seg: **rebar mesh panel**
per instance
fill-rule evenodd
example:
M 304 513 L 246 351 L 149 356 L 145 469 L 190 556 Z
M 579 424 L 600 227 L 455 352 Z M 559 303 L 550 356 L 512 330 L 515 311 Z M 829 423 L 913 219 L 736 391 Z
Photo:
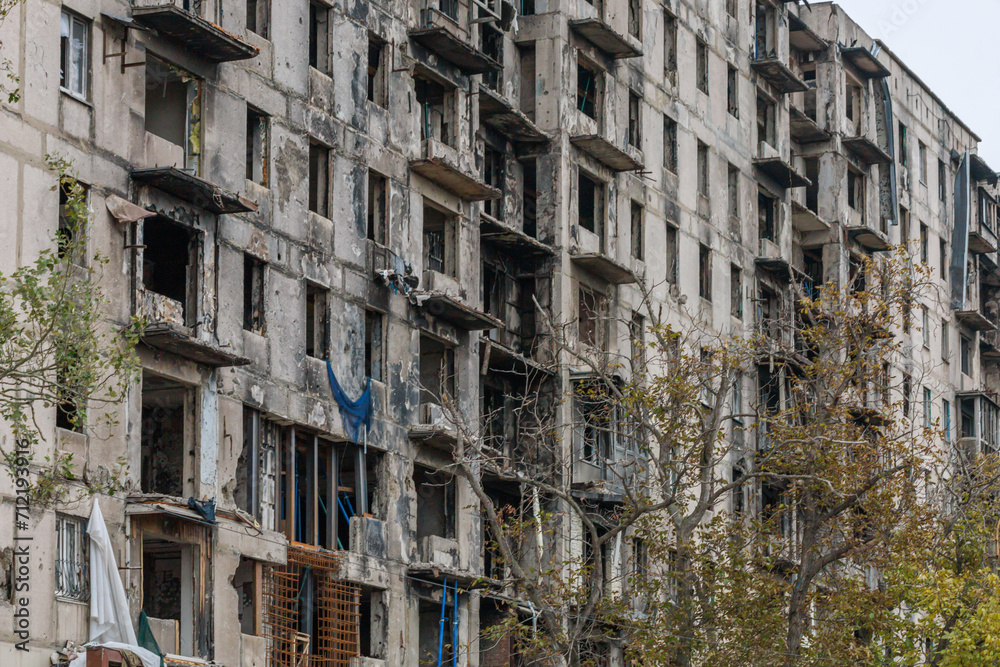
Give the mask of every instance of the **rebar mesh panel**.
M 264 629 L 269 667 L 349 667 L 350 659 L 360 654 L 360 601 L 361 591 L 358 585 L 336 579 L 338 560 L 331 555 L 289 548 L 287 565 L 265 568 L 262 593 L 263 597 Z M 312 637 L 300 633 L 300 616 L 303 600 L 303 582 L 307 571 L 311 572 L 315 585 L 315 629 Z M 315 646 L 311 645 L 315 637 Z

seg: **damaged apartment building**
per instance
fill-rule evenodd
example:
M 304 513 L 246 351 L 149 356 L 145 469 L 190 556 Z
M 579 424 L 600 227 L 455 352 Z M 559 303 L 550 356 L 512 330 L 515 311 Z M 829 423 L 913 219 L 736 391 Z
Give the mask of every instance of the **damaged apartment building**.
M 919 377 L 911 408 L 985 450 L 999 447 L 997 175 L 977 154 L 978 137 L 885 45 L 874 41 L 833 3 L 768 0 L 326 0 L 23 0 L 3 22 L 0 39 L 21 80 L 22 97 L 0 109 L 0 227 L 3 271 L 30 260 L 58 234 L 61 202 L 44 155 L 66 156 L 88 193 L 90 251 L 109 258 L 101 275 L 113 327 L 142 316 L 141 375 L 109 432 L 74 427 L 56 407 L 42 413 L 43 454 L 72 453 L 77 479 L 108 478 L 125 462 L 124 493 L 100 499 L 133 619 L 143 613 L 168 666 L 520 666 L 511 644 L 478 640 L 500 612 L 497 600 L 472 583 L 499 578 L 473 490 L 448 470 L 463 434 L 454 414 L 482 427 L 487 448 L 517 465 L 542 423 L 562 430 L 548 462 L 592 497 L 614 498 L 615 465 L 633 454 L 576 388 L 595 381 L 557 342 L 625 354 L 643 343 L 640 280 L 676 327 L 693 322 L 722 335 L 790 336 L 794 290 L 860 280 L 861 259 L 904 242 L 932 267 L 938 284 L 902 330 L 910 358 L 892 376 Z M 5 474 L 0 488 L 0 664 L 25 667 L 48 665 L 53 650 L 89 639 L 88 500 L 35 514 L 30 651 L 15 651 L 9 548 L 14 537 L 13 486 Z M 781 371 L 763 365 L 737 399 L 774 406 L 785 400 Z M 518 484 L 482 481 L 497 504 L 524 502 Z M 638 550 L 625 546 L 609 586 L 639 562 Z M 740 490 L 732 508 L 768 501 L 764 490 Z M 569 525 L 563 550 L 579 550 L 578 526 Z M 607 646 L 607 665 L 622 664 L 621 647 Z

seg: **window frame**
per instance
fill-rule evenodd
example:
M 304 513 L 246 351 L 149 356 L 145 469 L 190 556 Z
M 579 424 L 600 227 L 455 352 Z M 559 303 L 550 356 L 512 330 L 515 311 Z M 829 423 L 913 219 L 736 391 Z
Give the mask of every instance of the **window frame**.
M 63 6 L 60 17 L 60 91 L 78 100 L 89 103 L 90 97 L 90 88 L 92 75 L 90 62 L 92 52 L 91 33 L 92 21 L 85 17 Z M 82 26 L 84 32 L 83 47 L 79 71 L 81 91 L 76 90 L 71 86 L 69 70 L 72 66 L 72 35 L 74 26 Z M 62 33 L 69 21 L 69 30 L 67 34 Z
M 70 600 L 76 602 L 87 602 L 90 598 L 89 573 L 89 552 L 88 519 L 56 512 L 56 531 L 57 535 L 56 556 L 54 568 L 55 582 L 55 598 L 62 600 Z M 73 533 L 74 541 L 70 544 L 66 543 L 64 535 L 67 528 Z M 64 572 L 67 566 L 77 570 L 74 572 Z M 65 577 L 72 581 L 62 581 Z

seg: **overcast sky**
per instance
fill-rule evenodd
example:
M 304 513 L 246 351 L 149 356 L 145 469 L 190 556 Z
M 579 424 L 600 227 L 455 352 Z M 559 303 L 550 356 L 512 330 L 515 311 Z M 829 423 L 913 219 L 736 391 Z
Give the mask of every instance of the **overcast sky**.
M 1000 115 L 996 106 L 1000 100 L 995 60 L 1000 46 L 1000 0 L 835 0 L 870 36 L 880 39 L 936 93 L 952 111 L 982 138 L 980 153 L 994 170 L 1000 171 Z

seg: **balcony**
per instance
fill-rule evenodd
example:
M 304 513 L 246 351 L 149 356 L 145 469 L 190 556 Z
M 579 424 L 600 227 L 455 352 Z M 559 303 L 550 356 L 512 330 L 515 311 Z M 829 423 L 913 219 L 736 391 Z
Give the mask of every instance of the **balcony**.
M 826 49 L 828 45 L 827 42 L 811 29 L 797 16 L 789 12 L 787 15 L 789 23 L 789 42 L 792 47 L 800 51 L 811 53 L 822 51 Z
M 862 220 L 860 216 L 854 216 L 845 227 L 849 238 L 850 238 L 869 251 L 878 252 L 885 251 L 890 248 L 890 243 L 886 233 L 871 227 Z
M 144 292 L 142 314 L 148 323 L 140 335 L 141 341 L 151 347 L 187 358 L 204 365 L 215 368 L 248 365 L 251 360 L 198 337 L 194 327 L 184 326 L 184 306 L 179 302 L 166 296 L 148 290 Z
M 994 398 L 985 392 L 961 392 L 956 395 L 958 405 L 959 429 L 959 450 L 963 455 L 968 456 L 970 461 L 983 454 L 997 454 L 1000 441 L 1000 408 Z
M 470 75 L 501 71 L 502 65 L 472 45 L 469 33 L 459 25 L 456 20 L 434 8 L 428 7 L 422 11 L 421 27 L 409 31 L 409 38 L 440 58 L 455 66 L 464 73 Z
M 753 163 L 754 167 L 784 188 L 794 188 L 811 186 L 812 182 L 805 176 L 796 170 L 792 164 L 784 159 L 766 144 L 762 142 L 759 152 L 760 157 L 754 158 Z
M 978 211 L 970 227 L 968 238 L 968 246 L 969 252 L 980 254 L 988 254 L 995 253 L 998 249 L 998 240 L 996 231 L 998 220 L 998 205 L 996 199 L 984 188 L 978 188 Z
M 780 93 L 787 94 L 807 91 L 809 87 L 784 61 L 777 57 L 762 55 L 751 61 L 751 69 L 756 72 L 759 78 L 766 81 Z
M 425 288 L 412 290 L 409 296 L 411 301 L 436 318 L 449 322 L 462 329 L 469 331 L 485 330 L 502 326 L 502 322 L 488 314 L 472 307 L 456 296 L 458 290 L 454 279 L 438 272 L 427 270 L 424 275 L 422 282 Z
M 755 261 L 757 266 L 766 271 L 780 276 L 786 279 L 790 278 L 792 270 L 790 260 L 784 256 L 777 242 L 764 238 L 759 239 L 758 251 Z
M 443 408 L 435 403 L 420 403 L 419 408 L 419 423 L 411 426 L 409 430 L 409 439 L 443 451 L 453 452 L 458 440 L 458 431 L 455 425 L 449 421 Z
M 524 113 L 517 109 L 508 101 L 492 90 L 480 84 L 479 91 L 479 102 L 480 120 L 511 139 L 524 143 L 543 143 L 549 141 L 550 137 L 539 129 Z
M 841 138 L 845 149 L 849 151 L 856 157 L 864 163 L 870 166 L 882 164 L 888 164 L 892 162 L 891 156 L 879 147 L 878 144 L 866 136 L 845 137 Z
M 422 157 L 410 161 L 410 166 L 413 171 L 468 201 L 482 201 L 499 198 L 501 194 L 499 190 L 488 185 L 478 178 L 469 174 L 459 166 L 458 154 L 456 150 L 433 138 L 429 138 L 422 143 Z
M 570 260 L 576 265 L 613 285 L 632 284 L 636 283 L 636 278 L 631 269 L 615 260 L 602 252 L 582 252 L 574 247 L 570 252 Z
M 849 47 L 841 46 L 841 54 L 843 61 L 850 64 L 857 73 L 869 79 L 884 78 L 891 76 L 891 72 L 868 50 L 862 47 Z
M 820 126 L 814 117 L 809 115 L 806 111 L 799 109 L 797 105 L 791 105 L 790 110 L 790 133 L 793 140 L 800 144 L 820 143 L 827 141 L 832 137 L 831 133 Z M 814 89 L 810 89 L 805 94 L 815 93 Z
M 985 274 L 980 271 L 979 280 L 971 283 L 964 308 L 955 312 L 956 318 L 961 324 L 974 331 L 985 332 L 996 331 L 1000 322 L 1000 301 L 997 297 L 1000 293 L 1000 288 L 985 283 Z
M 645 167 L 640 159 L 633 154 L 633 149 L 625 150 L 619 148 L 610 140 L 601 134 L 576 135 L 570 138 L 571 143 L 582 151 L 587 153 L 610 169 L 617 172 L 640 171 Z
M 252 212 L 258 209 L 257 204 L 242 196 L 217 186 L 206 180 L 174 167 L 154 167 L 156 168 L 133 169 L 131 175 L 134 181 L 151 186 L 217 215 Z
M 977 154 L 970 153 L 970 170 L 973 182 L 986 182 L 995 187 L 998 182 L 998 173 L 992 170 L 982 157 Z
M 515 257 L 546 256 L 553 256 L 556 250 L 524 232 L 481 212 L 480 217 L 480 238 L 482 242 L 493 244 Z
M 639 42 L 633 38 L 618 33 L 606 22 L 596 17 L 582 18 L 569 21 L 569 27 L 600 50 L 613 59 L 621 59 L 639 57 L 643 55 Z
M 793 199 L 792 204 L 792 220 L 794 228 L 803 233 L 822 232 L 827 231 L 831 228 L 831 224 L 819 217 L 817 213 Z
M 208 61 L 216 63 L 255 58 L 258 54 L 260 49 L 245 42 L 186 7 L 201 4 L 190 0 L 132 0 L 132 17 L 137 23 L 181 44 Z

